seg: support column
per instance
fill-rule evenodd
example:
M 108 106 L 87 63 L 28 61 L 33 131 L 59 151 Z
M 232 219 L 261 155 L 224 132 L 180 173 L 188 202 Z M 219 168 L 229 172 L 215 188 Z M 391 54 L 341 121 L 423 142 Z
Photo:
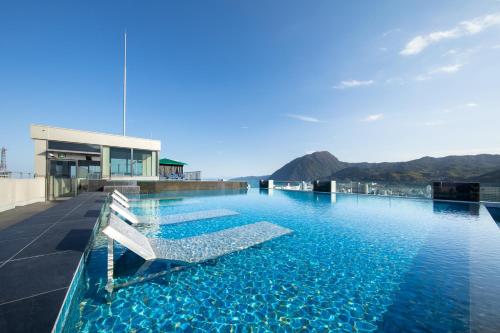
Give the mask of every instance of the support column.
M 108 237 L 107 256 L 107 280 L 106 289 L 109 293 L 113 293 L 114 277 L 114 240 Z
M 101 163 L 101 168 L 102 178 L 106 179 L 110 177 L 110 147 L 104 146 L 102 146 Z

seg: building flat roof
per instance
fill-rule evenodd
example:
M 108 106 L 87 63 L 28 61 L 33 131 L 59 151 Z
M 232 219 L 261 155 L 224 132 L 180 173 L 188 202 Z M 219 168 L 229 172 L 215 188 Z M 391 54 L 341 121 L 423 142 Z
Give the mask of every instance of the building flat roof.
M 160 158 L 159 164 L 162 165 L 174 165 L 183 166 L 188 164 L 186 163 L 169 159 L 165 158 L 161 159 Z
M 114 134 L 96 132 L 62 128 L 37 124 L 30 125 L 31 139 L 61 141 L 66 142 L 81 143 L 102 145 L 116 147 L 140 149 L 156 151 L 161 151 L 161 141 L 149 139 L 126 136 Z

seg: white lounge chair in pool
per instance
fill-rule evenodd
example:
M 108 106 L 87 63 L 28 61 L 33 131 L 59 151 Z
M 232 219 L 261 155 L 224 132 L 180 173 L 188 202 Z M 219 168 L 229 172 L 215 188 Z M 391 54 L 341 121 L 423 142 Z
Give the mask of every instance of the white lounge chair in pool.
M 187 238 L 177 239 L 149 238 L 142 234 L 132 226 L 128 224 L 115 215 L 111 214 L 108 226 L 105 227 L 103 231 L 109 238 L 116 241 L 132 251 L 146 260 L 153 260 L 160 259 L 192 264 L 202 262 L 219 257 L 226 254 L 242 250 L 287 234 L 291 233 L 292 230 L 267 222 L 259 222 L 242 226 L 226 229 L 220 231 Z
M 161 217 L 160 219 L 154 220 L 143 221 L 129 210 L 130 206 L 128 198 L 115 189 L 111 196 L 113 201 L 110 207 L 115 213 L 121 216 L 126 220 L 133 224 L 144 223 L 150 223 L 168 225 L 198 220 L 199 220 L 236 215 L 240 213 L 226 209 L 219 209 L 207 210 L 178 214 L 173 214 Z
M 205 210 L 186 213 L 174 214 L 167 215 L 154 219 L 148 220 L 147 224 L 148 223 L 152 224 L 169 225 L 178 224 L 188 222 L 208 219 L 229 216 L 238 215 L 239 213 L 231 210 L 225 209 L 214 209 L 212 210 Z
M 119 196 L 115 193 L 112 193 L 111 196 L 113 200 L 113 201 L 118 203 L 125 208 L 129 209 L 130 207 L 130 206 L 129 202 L 122 199 L 123 198 Z
M 129 198 L 128 198 L 123 194 L 119 191 L 115 189 L 113 192 L 113 194 L 115 194 L 120 197 L 123 201 L 128 202 L 129 202 Z
M 235 215 L 240 213 L 226 209 L 219 209 L 198 211 L 189 213 L 175 214 L 164 216 L 157 220 L 153 220 L 143 221 L 129 210 L 130 206 L 127 202 L 123 201 L 120 196 L 116 195 L 116 193 L 112 193 L 111 198 L 112 196 L 113 201 L 110 206 L 111 210 L 133 224 L 144 223 L 150 223 L 168 225 L 198 220 Z
M 131 212 L 126 208 L 117 202 L 117 201 L 113 200 L 113 201 L 110 205 L 110 209 L 117 214 L 121 216 L 128 221 L 133 224 L 137 224 L 141 222 L 137 216 Z

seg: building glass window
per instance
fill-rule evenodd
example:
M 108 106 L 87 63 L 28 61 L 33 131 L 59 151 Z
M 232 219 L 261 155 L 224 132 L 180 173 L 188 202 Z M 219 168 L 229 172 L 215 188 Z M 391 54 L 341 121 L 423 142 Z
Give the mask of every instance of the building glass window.
M 133 176 L 152 176 L 153 171 L 152 158 L 152 152 L 144 150 L 137 150 L 133 149 Z
M 101 173 L 101 169 L 100 162 L 98 161 L 80 160 L 78 163 L 77 178 L 81 178 L 96 179 L 100 178 Z
M 121 148 L 116 148 L 110 147 L 110 167 L 111 175 L 118 176 L 131 176 L 131 149 Z
M 66 178 L 74 178 L 76 175 L 76 162 L 74 161 L 56 161 L 52 160 L 54 161 L 50 161 L 50 175 L 55 177 Z
M 78 143 L 74 143 L 58 141 L 48 141 L 48 150 L 64 151 L 85 152 L 96 153 L 100 153 L 100 149 L 101 149 L 99 145 L 87 144 Z

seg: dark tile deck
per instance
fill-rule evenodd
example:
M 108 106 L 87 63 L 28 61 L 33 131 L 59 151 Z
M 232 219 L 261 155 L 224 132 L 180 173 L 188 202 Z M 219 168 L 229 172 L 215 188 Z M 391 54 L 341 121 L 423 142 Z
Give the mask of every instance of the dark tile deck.
M 0 230 L 2 230 L 21 221 L 41 212 L 57 204 L 59 202 L 51 201 L 46 202 L 36 203 L 24 206 L 20 206 L 10 210 L 0 212 Z
M 103 202 L 104 193 L 84 193 L 73 199 L 54 205 L 47 205 L 47 209 L 34 214 L 25 214 L 1 213 L 0 217 L 8 227 L 0 230 L 0 332 L 50 332 L 55 322 L 76 269 L 90 238 Z M 26 212 L 33 212 L 34 206 L 32 210 L 26 208 Z

